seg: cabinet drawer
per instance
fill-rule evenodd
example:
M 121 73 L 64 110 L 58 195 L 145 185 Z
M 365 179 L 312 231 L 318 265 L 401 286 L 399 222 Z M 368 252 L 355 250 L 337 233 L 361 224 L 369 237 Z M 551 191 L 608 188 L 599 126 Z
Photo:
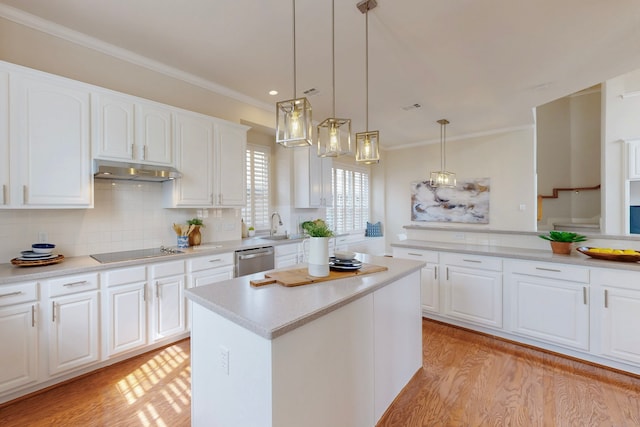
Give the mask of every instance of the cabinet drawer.
M 135 267 L 112 270 L 102 273 L 102 279 L 107 287 L 117 286 L 121 285 L 146 281 L 146 270 L 144 266 Z
M 541 277 L 584 283 L 589 283 L 589 269 L 585 268 L 555 263 L 534 262 L 522 261 L 506 261 L 507 268 L 513 273 Z
M 502 271 L 502 259 L 493 257 L 464 254 L 441 253 L 441 262 L 447 265 L 451 265 L 494 271 Z
M 189 272 L 199 271 L 214 268 L 226 265 L 232 265 L 234 262 L 234 258 L 233 253 L 220 253 L 194 259 L 190 259 L 187 263 Z
M 53 279 L 43 282 L 43 286 L 46 286 L 50 297 L 65 295 L 98 289 L 98 276 L 95 272 L 91 274 L 88 274 L 71 276 L 67 276 L 60 278 Z
M 172 276 L 181 275 L 185 273 L 185 266 L 183 260 L 178 261 L 166 262 L 150 265 L 151 277 L 156 278 L 168 277 Z
M 37 282 L 30 282 L 28 283 L 24 283 L 13 285 L 4 285 L 0 286 L 0 307 L 26 302 L 35 301 L 38 299 L 37 286 Z
M 274 251 L 275 249 L 275 256 L 277 257 L 285 255 L 297 254 L 298 250 L 298 244 L 286 244 L 288 245 L 283 245 L 275 246 Z
M 398 258 L 411 259 L 432 263 L 438 263 L 439 256 L 438 252 L 417 249 L 403 248 L 399 248 L 395 247 L 393 250 L 393 256 Z

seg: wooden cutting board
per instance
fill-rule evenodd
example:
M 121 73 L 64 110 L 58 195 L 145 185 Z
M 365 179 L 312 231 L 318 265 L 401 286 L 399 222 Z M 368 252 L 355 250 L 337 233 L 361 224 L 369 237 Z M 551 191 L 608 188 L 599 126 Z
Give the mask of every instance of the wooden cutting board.
M 330 270 L 329 276 L 323 277 L 309 276 L 307 267 L 294 269 L 282 270 L 270 272 L 265 274 L 265 279 L 259 280 L 250 280 L 251 286 L 256 287 L 270 284 L 277 283 L 283 286 L 290 287 L 298 286 L 327 281 L 356 276 L 369 274 L 388 270 L 388 267 L 369 264 L 363 264 L 361 268 L 357 270 L 347 271 L 340 271 Z

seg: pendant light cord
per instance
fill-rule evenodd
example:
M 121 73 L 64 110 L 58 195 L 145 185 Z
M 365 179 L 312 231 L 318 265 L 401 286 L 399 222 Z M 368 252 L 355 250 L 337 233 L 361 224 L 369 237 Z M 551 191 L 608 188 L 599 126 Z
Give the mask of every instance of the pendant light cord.
M 335 95 L 336 91 L 335 84 L 335 0 L 332 0 L 332 78 L 333 100 L 333 104 L 332 117 L 336 118 L 335 109 L 336 111 L 335 104 L 336 106 Z
M 369 120 L 369 94 L 368 96 L 369 88 L 369 75 L 368 77 L 369 59 L 368 31 L 368 4 L 367 6 L 367 10 L 365 14 L 365 85 L 366 89 L 365 98 L 366 107 L 365 126 L 366 132 L 370 131 L 369 130 L 368 126 Z
M 296 99 L 296 73 L 297 75 L 296 68 L 296 6 L 296 1 L 294 0 L 292 1 L 293 5 L 293 99 Z
M 441 133 L 440 137 L 441 141 L 441 171 L 445 173 L 446 167 L 445 150 L 444 146 L 445 142 L 445 137 L 446 133 L 445 128 L 446 126 L 443 122 L 441 125 Z

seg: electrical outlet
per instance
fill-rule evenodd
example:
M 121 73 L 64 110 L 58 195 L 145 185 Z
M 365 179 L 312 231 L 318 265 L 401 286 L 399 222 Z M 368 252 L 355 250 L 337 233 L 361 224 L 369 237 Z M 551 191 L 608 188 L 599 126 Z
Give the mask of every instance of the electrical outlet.
M 38 242 L 41 243 L 48 243 L 48 233 L 42 231 L 38 233 Z
M 464 240 L 465 238 L 465 234 L 463 233 L 455 233 L 453 237 L 454 240 Z
M 526 209 L 526 204 L 520 204 L 519 206 L 519 210 L 521 211 L 525 211 Z
M 221 345 L 219 348 L 220 354 L 220 366 L 223 372 L 227 375 L 229 375 L 229 349 Z

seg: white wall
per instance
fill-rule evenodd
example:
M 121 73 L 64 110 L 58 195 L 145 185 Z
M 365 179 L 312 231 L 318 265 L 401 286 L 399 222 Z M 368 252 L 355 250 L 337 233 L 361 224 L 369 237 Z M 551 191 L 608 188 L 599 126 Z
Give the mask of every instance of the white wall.
M 532 127 L 493 135 L 452 141 L 447 140 L 447 169 L 456 173 L 458 179 L 487 177 L 491 178 L 490 201 L 490 223 L 486 225 L 466 225 L 475 228 L 529 231 L 536 231 L 535 155 L 534 129 Z M 385 151 L 383 160 L 385 179 L 385 226 L 388 243 L 397 240 L 397 235 L 405 232 L 403 226 L 411 223 L 411 206 L 410 182 L 428 179 L 430 171 L 440 169 L 440 149 L 438 143 L 430 145 L 399 150 Z M 460 227 L 465 224 L 423 223 L 414 224 L 422 224 Z M 518 210 L 521 204 L 525 204 L 525 210 Z M 375 207 L 374 212 L 378 211 L 380 207 Z
M 560 99 L 540 106 L 536 109 L 538 193 L 544 195 L 552 195 L 554 188 L 591 187 L 600 185 L 601 139 L 600 119 L 601 115 L 601 91 L 596 87 Z M 590 190 L 577 193 L 571 192 L 560 192 L 557 199 L 544 198 L 542 204 L 542 218 L 538 225 L 540 229 L 552 229 L 555 222 L 590 222 L 599 223 L 600 213 L 600 190 Z

